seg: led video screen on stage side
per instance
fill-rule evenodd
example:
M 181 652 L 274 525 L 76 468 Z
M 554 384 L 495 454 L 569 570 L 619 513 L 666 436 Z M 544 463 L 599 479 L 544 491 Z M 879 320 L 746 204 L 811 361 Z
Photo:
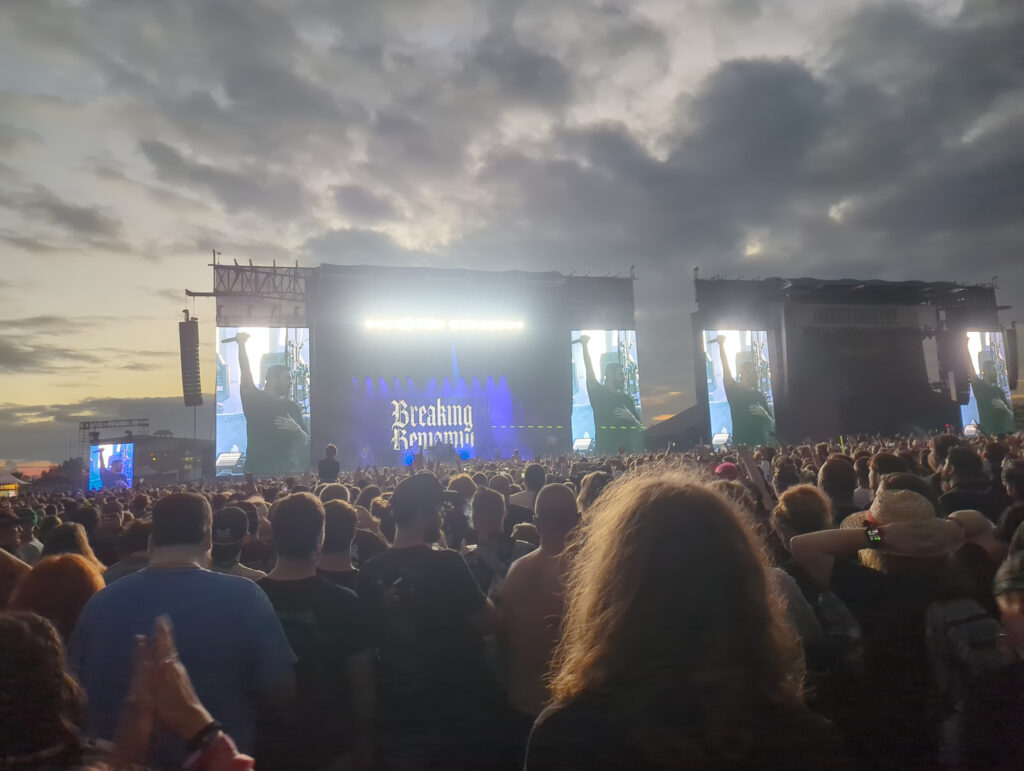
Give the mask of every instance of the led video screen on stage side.
M 967 335 L 967 344 L 972 367 L 970 397 L 969 404 L 961 406 L 961 417 L 966 431 L 973 425 L 989 436 L 1015 432 L 1010 395 L 1004 336 L 1002 332 L 970 331 Z
M 310 400 L 309 395 L 310 371 L 309 330 L 305 328 L 261 327 L 224 327 L 217 330 L 216 413 L 216 453 L 239 452 L 244 454 L 246 472 L 258 475 L 272 475 L 304 470 L 310 466 L 309 433 Z M 247 358 L 248 368 L 242 365 Z
M 90 446 L 88 488 L 92 491 L 102 490 L 132 489 L 134 479 L 134 443 L 109 443 Z
M 602 455 L 616 455 L 621 449 L 629 453 L 643 451 L 644 439 L 641 409 L 636 339 L 636 330 L 574 330 L 570 333 L 571 349 L 572 398 L 571 435 L 574 450 Z
M 774 443 L 775 422 L 767 332 L 763 330 L 704 330 L 702 334 L 706 368 L 710 425 L 713 445 L 753 446 Z

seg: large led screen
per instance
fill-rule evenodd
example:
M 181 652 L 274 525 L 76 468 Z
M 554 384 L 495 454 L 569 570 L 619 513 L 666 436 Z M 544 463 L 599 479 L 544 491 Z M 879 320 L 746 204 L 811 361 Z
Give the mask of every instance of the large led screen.
M 129 489 L 133 487 L 134 459 L 134 443 L 109 443 L 90 446 L 88 488 L 93 491 L 103 490 Z
M 975 426 L 990 437 L 1014 432 L 1014 419 L 1011 404 L 1004 336 L 1001 332 L 970 331 L 967 335 L 967 344 L 972 366 L 970 398 L 969 403 L 961 407 L 961 415 L 964 427 Z
M 703 338 L 707 380 L 709 414 L 712 442 L 717 445 L 752 446 L 774 443 L 775 425 L 767 331 L 761 330 L 704 330 Z
M 597 455 L 616 455 L 622 450 L 628 453 L 642 451 L 644 447 L 644 435 L 641 411 L 636 339 L 635 330 L 575 330 L 571 332 L 572 410 L 571 422 L 573 447 L 576 451 L 591 452 Z
M 511 391 L 505 376 L 448 377 L 416 379 L 409 377 L 354 377 L 350 379 L 348 401 L 354 407 L 346 435 L 357 466 L 411 465 L 421 452 L 427 461 L 454 462 L 458 459 L 486 458 L 491 459 L 511 457 L 517 450 L 526 454 L 525 446 L 520 450 L 521 435 L 525 432 L 522 408 Z
M 310 375 L 309 330 L 305 328 L 261 327 L 227 327 L 217 329 L 216 420 L 216 450 L 218 455 L 227 452 L 243 452 L 245 471 L 259 476 L 274 475 L 304 470 L 310 466 L 309 429 L 310 402 L 309 393 Z

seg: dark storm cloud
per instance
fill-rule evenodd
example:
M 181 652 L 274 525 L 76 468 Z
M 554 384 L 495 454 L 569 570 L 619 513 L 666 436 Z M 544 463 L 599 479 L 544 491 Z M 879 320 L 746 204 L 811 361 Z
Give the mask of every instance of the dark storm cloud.
M 85 326 L 118 321 L 119 317 L 105 316 L 72 317 L 52 314 L 45 314 L 23 318 L 14 318 L 0 319 L 0 329 L 13 330 L 34 334 L 49 335 L 63 335 L 78 332 Z
M 335 203 L 339 212 L 350 216 L 358 220 L 369 221 L 389 220 L 397 217 L 397 211 L 393 202 L 359 185 L 343 185 L 335 188 L 333 192 Z
M 344 264 L 426 265 L 439 261 L 439 255 L 405 249 L 386 234 L 372 230 L 357 228 L 331 230 L 307 241 L 301 250 L 310 257 L 314 263 L 325 262 Z
M 158 140 L 144 140 L 139 142 L 139 149 L 152 165 L 160 178 L 167 182 L 184 186 L 197 186 L 210 191 L 228 211 L 250 211 L 272 215 L 284 219 L 298 215 L 305 207 L 305 191 L 297 180 L 285 174 L 270 172 L 262 168 L 251 166 L 243 170 L 228 169 L 188 158 L 171 146 Z
M 72 235 L 100 238 L 112 238 L 122 230 L 121 222 L 99 207 L 81 205 L 69 202 L 40 185 L 29 191 L 7 194 L 0 193 L 0 206 L 17 211 L 34 219 L 43 221 L 60 228 Z
M 53 254 L 62 251 L 60 247 L 37 238 L 25 236 L 5 230 L 0 230 L 0 240 L 18 249 L 32 254 L 41 255 Z
M 17 334 L 0 337 L 0 374 L 56 372 L 82 366 L 101 364 L 104 358 L 74 347 L 53 345 L 36 342 L 30 337 L 26 335 L 23 341 Z
M 467 71 L 479 77 L 489 78 L 500 101 L 517 105 L 534 105 L 547 108 L 561 108 L 569 102 L 572 94 L 572 77 L 560 60 L 550 55 L 524 46 L 514 35 L 495 33 L 482 38 L 473 54 L 466 64 Z

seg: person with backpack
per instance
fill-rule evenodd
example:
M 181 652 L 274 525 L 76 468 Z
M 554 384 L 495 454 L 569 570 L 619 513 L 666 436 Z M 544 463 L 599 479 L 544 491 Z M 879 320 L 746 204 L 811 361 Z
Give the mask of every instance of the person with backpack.
M 906 767 L 909 758 L 922 767 L 931 767 L 937 762 L 940 707 L 931 676 L 925 639 L 926 615 L 930 604 L 963 596 L 966 588 L 958 586 L 949 570 L 948 557 L 964 542 L 961 526 L 953 520 L 936 519 L 933 505 L 924 497 L 908 490 L 881 490 L 868 511 L 846 516 L 840 528 L 802 534 L 790 539 L 790 552 L 803 569 L 822 587 L 830 589 L 854 615 L 864 632 L 864 683 L 851 683 L 849 701 L 857 704 L 859 731 L 871 738 L 850 748 L 861 752 L 863 762 Z

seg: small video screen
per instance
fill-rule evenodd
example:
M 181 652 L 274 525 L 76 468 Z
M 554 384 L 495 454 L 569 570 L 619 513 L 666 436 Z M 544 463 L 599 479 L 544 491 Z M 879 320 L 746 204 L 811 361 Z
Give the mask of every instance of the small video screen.
M 1010 393 L 1004 336 L 1002 332 L 968 331 L 967 336 L 968 350 L 972 368 L 970 379 L 970 396 L 968 404 L 961 406 L 961 416 L 965 432 L 974 436 L 979 432 L 991 436 L 1013 433 L 1015 429 Z
M 572 413 L 571 429 L 574 452 L 598 455 L 615 455 L 622 451 L 632 453 L 644 450 L 644 431 L 642 422 L 636 330 L 572 330 L 571 336 Z
M 767 330 L 704 330 L 702 336 L 707 377 L 708 399 L 712 444 L 718 446 L 763 446 L 775 443 L 775 418 Z
M 134 443 L 109 443 L 90 446 L 88 489 L 92 491 L 128 489 L 133 488 L 134 462 Z
M 309 431 L 310 400 L 309 393 L 310 375 L 309 328 L 262 327 L 222 328 L 217 329 L 216 408 L 216 455 L 236 458 L 230 469 L 263 476 L 302 471 L 310 468 Z M 218 473 L 231 473 L 219 466 Z

